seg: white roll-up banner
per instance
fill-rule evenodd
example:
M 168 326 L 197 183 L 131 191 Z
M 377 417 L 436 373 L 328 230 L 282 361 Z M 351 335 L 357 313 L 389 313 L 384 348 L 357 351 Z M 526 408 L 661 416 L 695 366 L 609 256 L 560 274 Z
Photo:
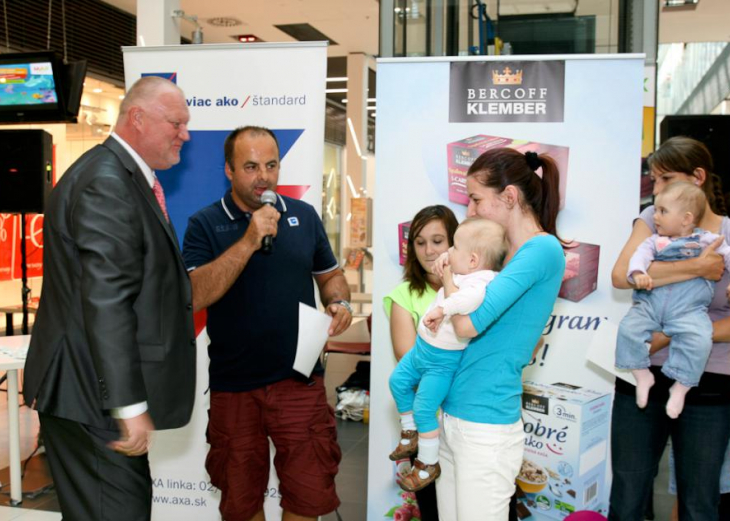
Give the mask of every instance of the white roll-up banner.
M 178 236 L 182 242 L 189 217 L 198 210 L 220 199 L 230 185 L 224 173 L 223 139 L 237 126 L 256 125 L 271 128 L 280 144 L 281 164 L 278 192 L 308 202 L 321 214 L 321 190 L 323 162 L 326 68 L 327 48 L 323 42 L 275 44 L 190 45 L 155 47 L 123 47 L 126 86 L 143 76 L 154 75 L 171 79 L 184 91 L 190 112 L 190 140 L 182 149 L 181 162 L 170 170 L 157 173 L 165 192 L 168 211 Z M 205 316 L 199 315 L 195 317 L 198 336 L 198 364 L 195 406 L 191 422 L 184 429 L 156 432 L 149 458 L 153 480 L 153 520 L 219 520 L 218 505 L 221 495 L 210 483 L 204 465 L 208 447 L 205 436 L 209 406 L 207 338 L 204 328 Z M 265 512 L 268 520 L 280 518 L 278 483 L 272 468 L 272 476 L 266 493 Z
M 374 222 L 374 285 L 368 493 L 368 521 L 391 518 L 401 521 L 419 517 L 412 498 L 401 491 L 395 481 L 406 463 L 396 464 L 387 458 L 399 440 L 398 412 L 388 390 L 388 378 L 395 365 L 383 299 L 402 279 L 403 242 L 411 219 L 423 206 L 447 204 L 461 221 L 466 212 L 465 174 L 473 160 L 489 148 L 505 146 L 552 155 L 560 169 L 561 210 L 557 229 L 562 238 L 572 242 L 566 249 L 567 271 L 553 313 L 543 330 L 544 345 L 524 371 L 523 419 L 525 432 L 524 464 L 517 481 L 521 518 L 562 519 L 574 511 L 591 510 L 607 515 L 610 484 L 609 432 L 613 377 L 587 360 L 588 347 L 596 341 L 613 350 L 615 327 L 629 307 L 630 293 L 613 290 L 610 273 L 639 211 L 639 203 L 644 55 L 569 55 L 384 59 L 378 60 L 376 162 L 377 175 Z

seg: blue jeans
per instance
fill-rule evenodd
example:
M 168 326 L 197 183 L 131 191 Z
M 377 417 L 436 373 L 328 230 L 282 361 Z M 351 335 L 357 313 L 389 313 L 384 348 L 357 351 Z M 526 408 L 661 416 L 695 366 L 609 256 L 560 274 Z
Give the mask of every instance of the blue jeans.
M 417 337 L 415 346 L 407 352 L 396 367 L 390 378 L 390 389 L 395 401 L 399 414 L 413 411 L 415 422 L 420 433 L 438 430 L 437 412 L 447 395 L 453 380 L 454 374 L 460 363 L 463 351 L 446 350 L 434 347 Z
M 679 418 L 675 420 L 670 419 L 665 412 L 665 399 L 651 399 L 645 409 L 638 409 L 634 397 L 616 392 L 613 409 L 611 434 L 613 477 L 610 500 L 609 521 L 643 521 L 644 509 L 653 490 L 653 481 L 669 436 L 671 436 L 675 453 L 679 504 L 679 518 L 683 521 L 717 521 L 720 497 L 719 486 L 720 471 L 725 450 L 730 439 L 730 404 L 712 405 L 699 405 L 688 402 Z
M 697 278 L 656 288 L 650 291 L 636 290 L 633 295 L 634 303 L 619 325 L 616 353 L 616 367 L 623 369 L 642 369 L 651 366 L 646 342 L 650 341 L 653 332 L 662 331 L 671 338 L 668 361 L 663 365 L 662 371 L 668 377 L 688 387 L 696 387 L 705 369 L 712 346 L 712 323 L 706 311 L 714 293 L 714 285 L 705 279 Z

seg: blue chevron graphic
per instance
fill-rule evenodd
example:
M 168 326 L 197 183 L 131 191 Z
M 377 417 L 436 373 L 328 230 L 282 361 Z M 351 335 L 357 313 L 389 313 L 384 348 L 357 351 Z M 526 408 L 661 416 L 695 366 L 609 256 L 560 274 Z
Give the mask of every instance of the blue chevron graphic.
M 167 171 L 156 172 L 164 189 L 169 216 L 178 236 L 181 246 L 189 217 L 202 208 L 219 199 L 231 185 L 224 173 L 224 159 L 223 144 L 230 131 L 190 131 L 191 140 L 182 147 L 181 162 Z M 285 157 L 303 133 L 305 129 L 272 129 L 279 143 L 281 159 Z

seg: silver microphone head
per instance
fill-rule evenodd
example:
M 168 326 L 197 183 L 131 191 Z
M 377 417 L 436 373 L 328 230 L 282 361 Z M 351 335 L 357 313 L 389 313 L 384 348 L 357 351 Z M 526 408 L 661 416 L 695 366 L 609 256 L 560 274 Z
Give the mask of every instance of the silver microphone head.
M 267 190 L 262 193 L 260 200 L 261 204 L 266 204 L 273 205 L 276 203 L 277 197 L 275 192 L 271 190 Z

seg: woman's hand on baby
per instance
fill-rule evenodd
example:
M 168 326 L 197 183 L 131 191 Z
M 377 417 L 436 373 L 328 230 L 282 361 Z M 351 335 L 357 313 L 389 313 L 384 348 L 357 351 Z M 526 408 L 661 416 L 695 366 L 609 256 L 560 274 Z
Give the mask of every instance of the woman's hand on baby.
M 730 284 L 726 290 L 726 294 L 729 302 L 730 300 Z
M 649 353 L 651 355 L 669 346 L 671 338 L 666 335 L 662 332 L 653 332 L 652 337 L 650 344 Z
M 444 270 L 448 265 L 448 252 L 444 252 L 433 262 L 432 269 L 433 273 L 441 279 L 445 278 L 444 277 Z
M 636 273 L 632 276 L 634 281 L 634 285 L 636 289 L 645 290 L 653 290 L 653 281 L 651 277 L 647 274 L 643 273 Z
M 721 236 L 703 250 L 699 256 L 695 260 L 697 263 L 697 272 L 699 276 L 711 281 L 718 281 L 722 277 L 725 267 L 723 257 L 716 252 L 716 248 L 720 246 L 725 238 Z
M 427 313 L 424 317 L 424 324 L 431 332 L 436 333 L 442 322 L 444 318 L 444 311 L 442 307 L 437 306 Z

